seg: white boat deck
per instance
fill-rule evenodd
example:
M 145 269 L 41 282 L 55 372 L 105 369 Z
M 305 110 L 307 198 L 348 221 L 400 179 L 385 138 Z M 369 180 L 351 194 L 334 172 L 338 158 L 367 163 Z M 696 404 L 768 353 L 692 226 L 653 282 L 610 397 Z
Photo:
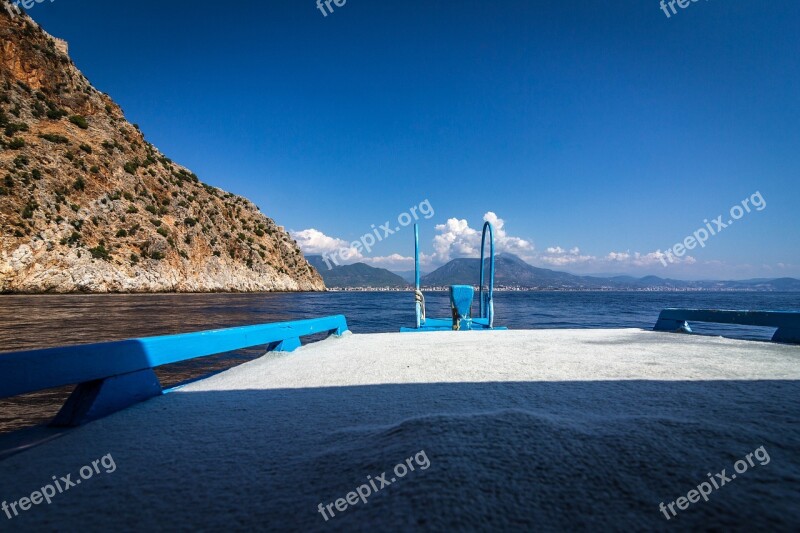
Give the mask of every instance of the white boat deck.
M 800 346 L 629 330 L 552 330 L 362 335 L 347 335 L 307 346 L 291 354 L 271 354 L 75 430 L 63 437 L 0 462 L 0 498 L 10 502 L 29 495 L 58 476 L 78 477 L 79 468 L 110 452 L 117 470 L 97 475 L 10 520 L 0 512 L 0 523 L 15 530 L 246 529 L 332 530 L 636 528 L 641 529 L 734 527 L 798 530 L 800 518 Z M 735 479 L 669 520 L 658 510 L 708 480 L 707 473 L 733 472 L 735 462 L 762 446 L 769 453 L 769 464 L 757 463 Z M 393 467 L 423 450 L 430 466 L 418 469 L 344 510 L 325 521 L 317 506 L 332 504 L 385 471 L 390 481 Z

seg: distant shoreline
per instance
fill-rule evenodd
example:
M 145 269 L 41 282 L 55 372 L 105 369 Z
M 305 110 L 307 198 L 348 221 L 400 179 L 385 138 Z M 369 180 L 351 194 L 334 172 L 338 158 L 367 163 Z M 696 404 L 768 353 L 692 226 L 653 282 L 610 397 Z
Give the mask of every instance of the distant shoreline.
M 703 292 L 716 293 L 723 292 L 746 293 L 800 293 L 800 291 L 788 291 L 745 289 L 722 288 L 718 289 L 702 288 L 587 288 L 526 288 L 504 287 L 494 287 L 494 292 Z M 413 287 L 404 288 L 384 287 L 348 287 L 344 288 L 328 288 L 327 292 L 401 292 L 414 291 Z M 421 291 L 432 292 L 447 292 L 450 287 L 421 287 Z
M 319 291 L 161 291 L 132 291 L 128 292 L 122 291 L 95 292 L 89 291 L 58 292 L 48 291 L 24 292 L 0 292 L 0 297 L 7 296 L 71 296 L 82 295 L 91 296 L 116 295 L 137 296 L 160 295 L 237 295 L 260 294 L 315 294 L 349 292 L 363 292 L 367 293 L 384 292 L 413 292 L 413 286 L 403 288 L 391 287 L 334 287 Z M 690 293 L 761 293 L 765 294 L 774 293 L 785 293 L 800 294 L 800 291 L 790 291 L 722 288 L 718 289 L 700 288 L 565 288 L 529 288 L 495 287 L 494 292 L 548 292 L 613 293 L 630 292 L 669 293 L 685 292 Z M 449 287 L 421 287 L 423 292 L 449 292 Z
M 205 291 L 106 291 L 102 292 L 96 291 L 72 291 L 68 292 L 46 291 L 30 291 L 16 292 L 10 291 L 0 292 L 0 297 L 5 296 L 61 296 L 90 295 L 139 295 L 143 296 L 152 295 L 211 295 L 218 294 L 222 295 L 229 294 L 270 294 L 323 293 L 327 290 L 283 290 L 261 291 L 218 290 L 217 290 L 209 290 Z

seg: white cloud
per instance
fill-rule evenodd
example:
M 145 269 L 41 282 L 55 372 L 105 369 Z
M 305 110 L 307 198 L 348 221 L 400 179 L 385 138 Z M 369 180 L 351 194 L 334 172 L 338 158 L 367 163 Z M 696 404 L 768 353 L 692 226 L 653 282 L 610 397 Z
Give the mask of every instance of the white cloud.
M 436 258 L 442 262 L 447 262 L 454 256 L 473 256 L 479 253 L 478 248 L 480 245 L 478 232 L 469 226 L 467 220 L 461 219 L 451 218 L 444 224 L 435 225 L 435 230 L 441 233 L 433 238 L 433 246 Z
M 385 256 L 368 257 L 363 254 L 363 248 L 358 249 L 352 246 L 352 243 L 339 238 L 329 236 L 318 230 L 312 228 L 299 231 L 289 231 L 292 238 L 296 240 L 302 252 L 307 255 L 325 254 L 340 265 L 362 262 L 378 268 L 385 268 L 389 270 L 414 270 L 414 258 L 395 253 Z M 432 256 L 422 253 L 420 259 L 422 264 L 429 264 Z
M 596 256 L 584 252 L 578 247 L 549 246 L 541 252 L 535 251 L 532 241 L 507 234 L 505 221 L 492 212 L 487 212 L 482 219 L 494 225 L 496 251 L 511 253 L 534 265 L 566 270 L 577 274 L 622 273 L 638 276 L 648 274 L 686 279 L 700 278 L 737 279 L 770 275 L 792 275 L 798 267 L 790 263 L 775 263 L 771 265 L 733 265 L 722 261 L 708 260 L 699 263 L 694 256 L 674 257 L 671 263 L 664 253 L 659 251 L 647 253 L 633 252 L 629 250 L 615 251 Z M 334 254 L 339 264 L 362 262 L 378 267 L 397 271 L 414 269 L 414 257 L 392 252 L 386 256 L 369 257 L 352 246 L 350 242 L 327 235 L 315 228 L 289 232 L 305 254 Z M 466 219 L 450 218 L 445 223 L 434 226 L 437 233 L 433 238 L 434 254 L 421 253 L 420 259 L 424 269 L 430 271 L 457 257 L 479 257 L 481 229 L 472 228 Z M 412 249 L 408 232 L 403 232 L 396 244 L 401 251 Z M 662 259 L 666 260 L 668 267 L 663 266 Z
M 589 255 L 581 255 L 580 248 L 576 247 L 567 250 L 559 246 L 546 248 L 544 254 L 539 255 L 538 260 L 549 265 L 556 266 L 561 266 L 584 263 L 595 261 L 596 257 Z
M 630 253 L 626 252 L 610 252 L 605 259 L 612 262 L 622 262 L 626 261 L 630 259 Z
M 289 231 L 292 238 L 296 240 L 301 250 L 304 254 L 336 254 L 336 260 L 340 263 L 352 263 L 362 260 L 363 256 L 359 250 L 351 246 L 351 243 L 344 240 L 329 236 L 318 230 L 313 228 L 299 231 Z
M 414 256 L 408 257 L 395 253 L 390 255 L 368 258 L 363 259 L 363 262 L 377 268 L 384 268 L 390 270 L 414 270 Z
M 560 246 L 551 246 L 545 249 L 545 253 L 538 254 L 533 261 L 551 266 L 560 267 L 570 266 L 583 272 L 616 270 L 627 271 L 656 266 L 663 267 L 662 258 L 671 266 L 679 264 L 691 265 L 696 263 L 696 259 L 690 255 L 682 258 L 673 257 L 673 263 L 669 262 L 666 255 L 662 252 L 643 253 L 627 251 L 611 252 L 601 257 L 581 253 L 580 248 L 574 247 L 568 250 Z
M 444 263 L 455 257 L 474 257 L 479 256 L 482 233 L 482 224 L 480 229 L 471 228 L 466 219 L 449 218 L 445 224 L 440 224 L 435 226 L 436 231 L 440 233 L 433 238 L 434 255 L 433 260 Z M 534 247 L 531 242 L 521 238 L 508 235 L 505 228 L 505 221 L 497 216 L 494 212 L 487 212 L 483 218 L 483 222 L 489 222 L 493 225 L 495 246 L 495 251 L 510 253 L 523 257 L 532 252 Z
M 290 231 L 291 236 L 296 240 L 304 254 L 336 254 L 337 261 L 341 264 L 360 262 L 392 270 L 409 270 L 414 268 L 414 256 L 404 256 L 396 252 L 387 256 L 371 257 L 365 256 L 348 241 L 327 235 L 316 229 L 312 228 L 299 231 Z M 430 255 L 421 253 L 420 258 L 421 264 L 428 268 L 435 268 L 456 257 L 479 257 L 482 226 L 478 229 L 472 228 L 466 219 L 450 218 L 445 223 L 434 226 L 438 234 L 433 237 L 434 254 Z M 483 217 L 483 222 L 490 222 L 494 229 L 495 251 L 515 254 L 529 261 L 534 248 L 531 242 L 522 238 L 508 235 L 505 226 L 505 221 L 492 212 L 487 212 Z M 342 250 L 348 250 L 343 255 Z
M 534 250 L 534 246 L 532 242 L 516 237 L 509 236 L 506 232 L 505 227 L 505 221 L 501 219 L 493 212 L 487 212 L 483 218 L 484 222 L 490 222 L 494 228 L 495 245 L 497 251 L 515 254 L 523 257 Z
M 290 231 L 292 238 L 296 240 L 302 252 L 310 254 L 318 254 L 326 252 L 331 252 L 349 244 L 345 241 L 325 235 L 323 232 L 312 228 L 300 231 Z
M 666 254 L 660 251 L 644 254 L 637 252 L 631 253 L 629 250 L 624 252 L 610 252 L 605 259 L 611 263 L 620 263 L 627 264 L 638 267 L 648 267 L 654 265 L 659 265 L 663 266 L 663 262 L 666 261 L 667 265 L 683 263 L 686 264 L 693 264 L 697 261 L 693 256 L 677 257 L 673 255 L 671 262 Z

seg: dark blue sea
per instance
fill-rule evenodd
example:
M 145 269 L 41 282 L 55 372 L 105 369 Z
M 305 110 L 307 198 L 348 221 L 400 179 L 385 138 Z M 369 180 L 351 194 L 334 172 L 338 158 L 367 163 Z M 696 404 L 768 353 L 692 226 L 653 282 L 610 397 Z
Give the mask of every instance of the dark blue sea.
M 323 293 L 101 295 L 80 295 L 0 296 L 0 352 L 42 347 L 195 331 L 206 329 L 310 318 L 334 314 L 345 314 L 351 330 L 356 333 L 395 332 L 402 326 L 412 326 L 414 319 L 413 295 L 409 292 L 329 292 Z M 800 311 L 800 293 L 692 292 L 553 292 L 495 292 L 496 324 L 515 329 L 550 328 L 652 328 L 661 309 L 669 307 Z M 769 339 L 772 329 L 697 325 L 699 332 L 754 339 Z M 426 292 L 427 316 L 447 318 L 450 314 L 447 292 Z
M 356 333 L 395 332 L 402 326 L 413 326 L 415 301 L 411 292 L 330 292 L 319 293 L 267 294 L 50 295 L 28 296 L 0 295 L 0 352 L 103 341 L 317 317 L 334 314 L 345 314 L 351 330 Z M 552 328 L 652 328 L 661 310 L 668 307 L 800 311 L 800 293 L 690 292 L 555 292 L 499 292 L 495 294 L 495 324 L 515 329 Z M 32 394 L 0 402 L 0 432 L 44 421 L 53 415 L 69 393 L 69 387 Z M 263 349 L 251 349 L 163 367 L 156 371 L 165 387 L 232 366 L 261 355 Z M 692 324 L 697 333 L 769 341 L 773 329 Z M 428 317 L 450 317 L 446 292 L 427 292 L 426 297 Z

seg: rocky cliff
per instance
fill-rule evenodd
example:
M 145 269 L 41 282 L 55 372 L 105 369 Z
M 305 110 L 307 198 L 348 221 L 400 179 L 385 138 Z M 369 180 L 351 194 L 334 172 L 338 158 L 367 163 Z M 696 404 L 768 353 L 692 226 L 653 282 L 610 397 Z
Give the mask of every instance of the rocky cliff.
M 322 278 L 306 260 L 287 233 L 249 201 L 201 182 L 194 173 L 168 159 L 146 140 L 137 127 L 127 122 L 120 107 L 108 96 L 96 90 L 65 54 L 66 46 L 59 44 L 26 15 L 12 17 L 5 9 L 0 9 L 0 292 L 50 292 L 251 291 L 324 290 Z

